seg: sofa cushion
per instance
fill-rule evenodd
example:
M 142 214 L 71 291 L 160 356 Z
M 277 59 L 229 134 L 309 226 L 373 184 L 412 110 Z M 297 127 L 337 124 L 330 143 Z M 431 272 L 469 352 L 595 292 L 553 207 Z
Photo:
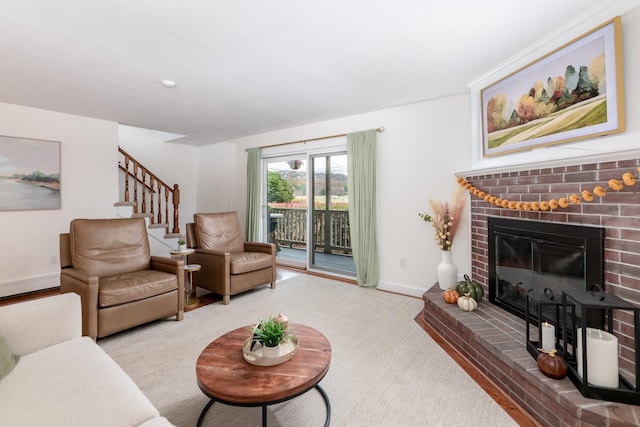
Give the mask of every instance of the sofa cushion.
M 241 252 L 239 253 L 231 253 L 230 258 L 230 270 L 232 275 L 237 274 L 241 274 L 265 268 L 270 268 L 273 264 L 273 258 L 271 254 L 255 252 Z
M 70 229 L 71 260 L 73 267 L 99 277 L 148 269 L 150 265 L 150 251 L 146 228 L 146 223 L 143 218 L 127 218 L 125 219 L 76 219 L 71 222 Z
M 135 272 L 101 278 L 99 282 L 98 301 L 99 308 L 109 307 L 144 299 L 166 293 L 178 289 L 178 281 L 176 275 L 160 271 L 152 270 L 144 270 Z
M 240 228 L 237 212 L 225 212 L 221 213 L 200 213 L 194 214 L 195 232 L 197 239 L 200 248 L 205 249 L 217 250 L 223 252 L 240 252 L 244 251 L 244 240 Z
M 169 422 L 166 417 L 156 417 L 138 426 L 139 427 L 170 427 L 175 426 Z
M 131 379 L 97 344 L 86 336 L 61 343 L 22 357 L 19 364 L 0 384 L 0 426 L 89 426 L 96 427 L 137 426 L 159 416 L 158 411 Z
M 68 293 L 11 304 L 0 307 L 0 333 L 5 339 L 14 354 L 22 356 L 70 339 L 82 337 L 81 297 L 74 293 Z
M 0 380 L 5 377 L 8 373 L 12 371 L 18 362 L 20 357 L 13 354 L 9 346 L 4 337 L 0 335 Z

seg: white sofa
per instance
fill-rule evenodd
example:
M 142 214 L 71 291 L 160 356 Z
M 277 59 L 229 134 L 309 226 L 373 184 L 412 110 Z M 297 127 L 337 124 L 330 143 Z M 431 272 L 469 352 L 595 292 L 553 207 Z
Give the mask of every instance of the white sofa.
M 72 292 L 0 307 L 0 334 L 5 340 L 12 353 L 20 356 L 18 363 L 0 382 L 0 426 L 83 426 L 142 426 L 146 427 L 171 426 L 167 419 L 160 416 L 158 411 L 127 374 L 90 338 L 81 336 L 82 323 L 80 297 Z

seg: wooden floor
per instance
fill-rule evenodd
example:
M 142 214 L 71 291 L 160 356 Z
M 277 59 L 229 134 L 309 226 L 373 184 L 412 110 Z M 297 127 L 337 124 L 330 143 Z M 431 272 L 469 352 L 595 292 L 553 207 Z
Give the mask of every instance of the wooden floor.
M 458 364 L 464 370 L 521 426 L 541 427 L 541 425 L 526 411 L 516 403 L 453 347 L 442 336 L 423 320 L 422 310 L 414 319 Z M 13 297 L 7 297 L 0 299 L 0 306 L 16 303 L 58 294 L 59 288 L 47 289 Z M 200 299 L 199 304 L 185 311 L 190 311 L 221 300 L 220 296 L 210 293 L 199 288 L 196 296 Z M 278 267 L 277 272 L 277 282 L 302 274 L 309 274 L 302 270 Z M 353 284 L 354 281 L 341 279 L 337 279 Z
M 194 305 L 189 307 L 185 307 L 185 313 L 196 309 L 222 300 L 222 297 L 205 289 L 197 288 L 194 296 L 198 299 L 198 303 Z M 276 271 L 276 282 L 287 279 L 294 276 L 305 273 L 303 270 L 288 268 L 278 267 Z
M 45 297 L 55 295 L 60 293 L 60 289 L 58 287 L 50 289 L 41 290 L 19 295 L 15 296 L 4 297 L 0 298 L 0 306 L 10 305 L 15 303 L 27 301 Z

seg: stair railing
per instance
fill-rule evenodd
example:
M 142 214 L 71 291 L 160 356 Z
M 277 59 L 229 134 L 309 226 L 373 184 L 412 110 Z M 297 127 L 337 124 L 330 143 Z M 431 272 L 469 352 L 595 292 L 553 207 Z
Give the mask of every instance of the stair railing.
M 180 191 L 177 183 L 171 187 L 160 179 L 142 164 L 120 147 L 117 148 L 123 157 L 118 164 L 119 169 L 124 170 L 124 201 L 133 203 L 134 214 L 140 214 L 149 216 L 151 225 L 161 225 L 170 231 L 169 214 L 169 206 L 172 205 L 173 226 L 171 233 L 180 235 L 179 220 Z M 133 198 L 131 198 L 131 186 L 133 190 Z

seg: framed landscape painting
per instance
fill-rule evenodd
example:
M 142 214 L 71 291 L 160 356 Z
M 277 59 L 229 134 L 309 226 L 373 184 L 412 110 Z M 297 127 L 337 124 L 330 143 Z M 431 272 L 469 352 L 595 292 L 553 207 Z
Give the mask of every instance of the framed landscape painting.
M 0 211 L 60 209 L 60 143 L 56 141 L 39 140 L 4 136 L 0 136 Z
M 488 157 L 554 144 L 565 143 L 624 131 L 624 103 L 622 61 L 621 18 L 617 17 L 608 22 L 483 89 L 481 93 L 482 134 L 483 156 Z

